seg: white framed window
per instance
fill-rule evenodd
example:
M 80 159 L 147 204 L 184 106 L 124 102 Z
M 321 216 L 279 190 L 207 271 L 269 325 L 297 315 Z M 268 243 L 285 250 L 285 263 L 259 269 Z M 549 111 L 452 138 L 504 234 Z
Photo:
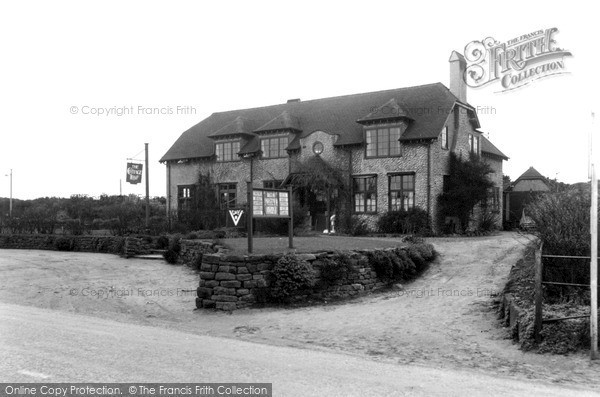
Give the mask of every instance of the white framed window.
M 400 127 L 384 127 L 386 128 L 369 129 L 365 131 L 366 151 L 366 157 L 370 158 L 382 157 L 401 156 L 401 147 L 399 139 L 400 137 Z
M 480 138 L 479 136 L 476 136 L 472 134 L 470 134 L 469 137 L 469 142 L 470 152 L 475 154 L 479 154 Z
M 444 149 L 448 149 L 448 126 L 444 126 L 444 127 L 441 133 L 441 148 Z
M 262 158 L 282 158 L 287 157 L 287 153 L 286 149 L 289 143 L 289 137 L 285 136 L 283 137 L 279 137 L 261 138 L 261 144 Z
M 218 162 L 239 161 L 240 160 L 237 154 L 240 149 L 240 141 L 230 141 L 228 142 L 220 142 L 215 144 L 215 148 L 216 160 Z

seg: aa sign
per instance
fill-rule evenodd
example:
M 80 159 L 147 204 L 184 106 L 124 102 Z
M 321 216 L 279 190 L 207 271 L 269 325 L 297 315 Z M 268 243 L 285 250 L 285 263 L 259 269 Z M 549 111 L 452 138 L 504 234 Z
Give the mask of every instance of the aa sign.
M 242 210 L 229 210 L 229 213 L 236 227 L 244 211 Z
M 142 176 L 143 164 L 137 163 L 127 163 L 126 182 L 133 184 L 137 184 L 141 182 Z

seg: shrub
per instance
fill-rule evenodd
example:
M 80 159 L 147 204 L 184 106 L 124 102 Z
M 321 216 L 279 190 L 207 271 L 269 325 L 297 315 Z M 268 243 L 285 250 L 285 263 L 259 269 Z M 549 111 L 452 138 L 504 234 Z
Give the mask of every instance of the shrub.
M 339 253 L 331 258 L 323 258 L 320 270 L 320 278 L 329 285 L 334 285 L 340 281 L 346 279 L 350 273 L 354 272 L 354 268 L 351 263 L 348 255 L 343 253 Z
M 430 224 L 430 219 L 427 211 L 419 208 L 415 208 L 408 210 L 390 211 L 380 216 L 378 220 L 378 230 L 383 233 L 396 233 L 407 234 L 428 235 L 431 233 Z
M 415 275 L 417 268 L 413 260 L 412 260 L 404 249 L 397 249 L 395 252 L 395 256 L 392 260 L 394 267 L 394 278 L 398 280 L 401 279 L 405 280 L 409 279 Z
M 59 251 L 71 251 L 72 249 L 72 242 L 70 239 L 63 237 L 58 237 L 54 242 L 54 244 L 55 248 Z
M 169 244 L 169 239 L 167 236 L 163 235 L 162 235 L 160 236 L 159 236 L 156 242 L 156 248 L 159 249 L 164 249 L 168 248 Z
M 179 256 L 179 253 L 171 249 L 169 249 L 163 253 L 163 258 L 170 264 L 176 264 L 178 260 Z
M 487 232 L 496 230 L 498 227 L 498 214 L 493 212 L 488 208 L 483 208 L 480 214 L 478 226 L 480 231 Z
M 361 236 L 369 234 L 369 228 L 366 221 L 364 219 L 357 216 L 352 216 L 350 219 L 350 223 L 348 233 L 353 236 Z
M 181 249 L 180 241 L 182 236 L 178 235 L 175 235 L 171 237 L 167 251 L 163 255 L 164 259 L 171 264 L 176 264 L 178 260 Z
M 315 284 L 315 277 L 313 268 L 308 262 L 298 259 L 296 255 L 292 254 L 286 254 L 278 260 L 271 271 L 271 295 L 274 300 L 285 302 L 289 302 L 292 297 L 299 291 L 310 288 Z
M 590 252 L 590 201 L 589 194 L 575 190 L 571 191 L 538 195 L 525 209 L 525 213 L 531 217 L 535 224 L 538 235 L 543 243 L 544 254 L 583 256 L 588 256 Z M 547 281 L 582 284 L 589 284 L 589 265 L 583 260 L 579 260 L 556 258 L 544 258 L 544 279 Z M 585 291 L 575 287 L 549 285 L 544 289 L 548 300 L 554 302 L 580 300 L 576 295 L 583 295 Z
M 394 265 L 386 251 L 375 251 L 369 254 L 369 260 L 379 279 L 386 282 L 392 282 L 394 279 Z
M 186 239 L 193 240 L 198 239 L 198 235 L 196 233 L 192 232 L 191 232 L 187 234 Z

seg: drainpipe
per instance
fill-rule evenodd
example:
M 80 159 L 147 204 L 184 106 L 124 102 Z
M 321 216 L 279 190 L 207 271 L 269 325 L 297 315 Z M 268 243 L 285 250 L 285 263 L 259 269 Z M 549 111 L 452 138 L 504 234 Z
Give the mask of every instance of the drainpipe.
M 428 216 L 431 216 L 431 208 L 430 210 L 431 202 L 431 143 L 430 141 L 427 145 L 427 212 Z
M 167 167 L 167 203 L 166 208 L 167 216 L 168 230 L 171 231 L 171 164 L 168 160 L 166 163 Z

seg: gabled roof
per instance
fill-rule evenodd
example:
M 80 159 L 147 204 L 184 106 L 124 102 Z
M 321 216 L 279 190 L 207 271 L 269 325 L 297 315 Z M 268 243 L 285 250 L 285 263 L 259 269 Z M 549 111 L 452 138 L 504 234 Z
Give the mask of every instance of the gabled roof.
M 371 121 L 401 119 L 399 118 L 413 119 L 409 115 L 407 111 L 402 108 L 396 101 L 395 98 L 389 99 L 389 101 L 382 105 L 373 109 L 370 113 L 358 119 L 357 122 L 362 124 Z
M 265 124 L 255 130 L 255 132 L 261 132 L 281 130 L 289 130 L 298 132 L 302 131 L 300 127 L 300 123 L 297 117 L 293 116 L 286 110 L 279 115 Z
M 481 136 L 482 142 L 481 147 L 481 151 L 484 153 L 490 154 L 501 158 L 505 160 L 506 160 L 510 159 L 503 153 L 494 145 L 486 138 L 482 135 Z
M 232 121 L 226 124 L 222 127 L 214 132 L 208 135 L 208 136 L 212 138 L 229 136 L 234 135 L 247 135 L 254 136 L 252 125 L 253 125 L 252 121 L 242 117 L 238 116 Z
M 271 106 L 214 113 L 210 116 L 184 132 L 161 159 L 160 162 L 192 158 L 208 157 L 214 155 L 214 143 L 209 137 L 216 133 L 221 135 L 222 129 L 239 118 L 251 121 L 254 125 L 263 126 L 281 121 L 274 121 L 285 112 L 296 117 L 303 130 L 298 137 L 305 137 L 317 130 L 339 135 L 336 146 L 363 144 L 363 126 L 355 121 L 393 99 L 412 119 L 401 138 L 402 141 L 436 139 L 450 112 L 459 100 L 440 82 L 426 85 L 335 97 L 305 101 L 285 103 Z M 253 137 L 244 146 L 239 153 L 249 153 L 261 149 L 257 137 Z

